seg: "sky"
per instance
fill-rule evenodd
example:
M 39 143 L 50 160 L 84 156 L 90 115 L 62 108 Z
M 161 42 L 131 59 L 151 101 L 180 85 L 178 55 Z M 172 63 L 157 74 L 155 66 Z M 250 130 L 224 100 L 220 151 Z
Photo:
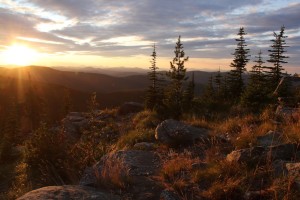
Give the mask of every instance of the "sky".
M 229 70 L 236 44 L 237 33 L 240 27 L 244 27 L 247 34 L 244 38 L 250 49 L 251 61 L 247 66 L 249 71 L 259 51 L 262 50 L 264 60 L 268 60 L 268 51 L 274 31 L 278 33 L 282 25 L 286 27 L 286 36 L 288 63 L 283 66 L 290 73 L 300 72 L 300 0 L 149 0 L 0 0 L 0 65 L 15 64 L 20 64 L 27 59 L 27 64 L 48 66 L 99 67 L 134 67 L 149 68 L 153 43 L 157 48 L 157 65 L 162 69 L 168 69 L 171 61 L 174 56 L 174 48 L 179 34 L 186 54 L 190 59 L 184 66 L 189 69 L 208 70 Z M 28 49 L 10 50 L 21 46 Z

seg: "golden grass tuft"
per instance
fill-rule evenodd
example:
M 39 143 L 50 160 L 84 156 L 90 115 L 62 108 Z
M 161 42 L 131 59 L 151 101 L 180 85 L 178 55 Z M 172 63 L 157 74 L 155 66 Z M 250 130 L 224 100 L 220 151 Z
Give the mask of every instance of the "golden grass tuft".
M 129 172 L 129 168 L 125 165 L 123 160 L 119 158 L 117 158 L 113 156 L 109 156 L 106 160 L 101 171 L 101 174 L 96 174 L 98 180 L 100 185 L 110 188 L 117 188 L 124 189 L 129 186 L 130 182 Z

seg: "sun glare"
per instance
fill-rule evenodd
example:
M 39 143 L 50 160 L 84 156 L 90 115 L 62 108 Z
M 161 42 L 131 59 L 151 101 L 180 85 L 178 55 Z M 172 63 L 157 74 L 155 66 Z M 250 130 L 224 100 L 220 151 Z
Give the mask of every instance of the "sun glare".
M 9 47 L 3 52 L 5 61 L 8 64 L 23 66 L 29 65 L 33 63 L 36 60 L 37 56 L 37 52 L 34 50 L 28 47 L 21 45 L 17 45 L 17 44 Z

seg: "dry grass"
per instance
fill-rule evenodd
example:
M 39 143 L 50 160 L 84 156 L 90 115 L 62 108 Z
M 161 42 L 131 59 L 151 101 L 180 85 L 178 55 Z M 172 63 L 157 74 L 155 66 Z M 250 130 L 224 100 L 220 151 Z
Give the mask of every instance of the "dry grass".
M 135 128 L 138 129 L 152 129 L 156 127 L 161 121 L 158 116 L 157 113 L 154 112 L 149 110 L 145 110 L 145 111 L 140 112 L 135 115 L 132 120 L 132 122 Z
M 131 147 L 135 144 L 141 142 L 152 142 L 155 140 L 154 135 L 155 135 L 154 130 L 132 130 L 127 133 L 121 136 L 118 140 L 116 144 L 116 145 L 118 149 L 122 149 L 126 147 Z
M 30 178 L 28 174 L 29 173 L 28 170 L 29 166 L 25 163 L 24 162 L 20 162 L 15 168 L 15 172 L 16 174 L 13 182 L 11 187 L 8 191 L 6 195 L 6 198 L 10 200 L 11 199 L 15 199 L 28 192 L 32 190 L 32 186 Z
M 110 155 L 106 160 L 104 164 L 100 174 L 96 174 L 98 180 L 100 185 L 110 188 L 116 188 L 125 189 L 130 184 L 129 169 L 124 163 L 123 160 Z

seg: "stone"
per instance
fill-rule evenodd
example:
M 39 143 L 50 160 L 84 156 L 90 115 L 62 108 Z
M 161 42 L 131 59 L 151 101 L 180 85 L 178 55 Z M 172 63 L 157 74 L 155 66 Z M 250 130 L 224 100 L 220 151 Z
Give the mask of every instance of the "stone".
M 298 154 L 296 153 L 299 151 L 299 147 L 297 144 L 291 143 L 285 143 L 287 144 L 282 144 L 274 146 L 270 146 L 267 150 L 267 155 L 268 159 L 273 160 L 280 160 L 291 161 L 297 158 Z
M 266 157 L 265 150 L 267 150 L 263 147 L 251 147 L 253 148 L 249 148 L 232 151 L 231 153 L 227 155 L 226 160 L 229 162 L 233 162 L 244 163 L 251 164 L 249 163 L 255 164 L 266 161 Z
M 60 200 L 79 200 L 83 199 L 88 200 L 118 200 L 122 199 L 119 196 L 111 194 L 112 193 L 98 191 L 94 188 L 84 186 L 72 185 L 66 185 L 62 186 L 50 186 L 31 191 L 20 197 L 16 200 L 53 200 L 51 199 Z
M 127 115 L 127 114 L 139 112 L 143 110 L 144 109 L 144 105 L 140 103 L 134 102 L 127 102 L 122 105 L 121 106 L 118 110 L 118 114 L 121 115 Z
M 285 166 L 288 161 L 278 160 L 274 160 L 276 161 L 272 162 L 273 172 L 274 170 L 274 176 L 277 177 L 285 176 L 287 175 L 287 171 Z
M 136 143 L 134 146 L 135 149 L 144 150 L 153 150 L 154 148 L 154 144 L 153 143 L 143 142 L 139 142 L 141 143 Z
M 180 200 L 180 197 L 174 192 L 168 189 L 166 189 L 162 191 L 160 195 L 160 200 Z
M 282 134 L 278 132 L 273 131 L 269 131 L 269 132 L 262 136 L 257 137 L 257 140 L 258 146 L 266 146 L 264 147 L 270 146 L 282 144 Z
M 298 158 L 299 157 L 299 153 L 298 151 L 299 149 L 297 144 L 289 143 L 285 144 L 283 144 L 272 146 L 266 147 L 260 146 L 232 151 L 231 153 L 227 155 L 226 160 L 229 162 L 233 162 L 244 163 L 251 164 L 249 163 L 256 164 L 260 163 L 271 162 L 277 160 L 292 161 Z
M 74 112 L 70 112 L 61 122 L 61 124 L 64 131 L 64 133 L 67 137 L 75 139 L 79 137 L 80 133 L 80 130 L 87 127 L 88 123 L 88 120 L 84 117 L 82 113 Z
M 158 170 L 160 166 L 160 159 L 158 155 L 153 152 L 148 151 L 134 150 L 125 150 L 123 151 L 119 151 L 103 156 L 100 161 L 95 164 L 92 168 L 86 168 L 85 172 L 80 181 L 80 185 L 97 185 L 98 181 L 96 177 L 101 178 L 100 174 L 102 174 L 106 164 L 113 161 L 117 161 L 122 162 L 122 165 L 124 165 L 124 168 L 128 169 L 128 176 L 147 176 L 155 174 Z
M 171 119 L 169 119 L 164 121 L 158 125 L 155 131 L 155 138 L 159 141 L 165 144 L 172 146 L 180 145 L 193 144 L 195 141 L 200 140 L 204 141 L 208 139 L 209 139 L 209 132 L 207 129 L 201 128 L 197 128 L 186 124 L 182 122 Z

